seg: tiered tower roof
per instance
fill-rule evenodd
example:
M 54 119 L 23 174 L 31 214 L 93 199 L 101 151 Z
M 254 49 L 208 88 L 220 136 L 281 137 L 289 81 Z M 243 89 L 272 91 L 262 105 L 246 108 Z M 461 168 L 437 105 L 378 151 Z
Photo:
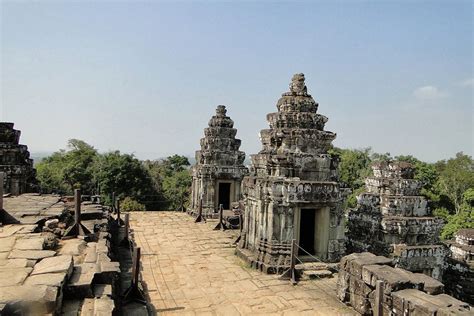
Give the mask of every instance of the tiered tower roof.
M 204 129 L 204 137 L 200 139 L 201 150 L 196 151 L 196 160 L 198 164 L 205 165 L 215 165 L 228 166 L 243 165 L 245 158 L 245 153 L 239 150 L 241 144 L 241 140 L 235 138 L 237 131 L 234 127 L 234 123 L 232 119 L 226 115 L 227 111 L 225 105 L 219 105 L 216 110 L 216 115 L 212 116 L 209 122 L 208 127 Z
M 335 133 L 324 130 L 325 123 L 329 120 L 326 116 L 317 113 L 318 104 L 307 91 L 304 74 L 300 73 L 294 75 L 289 87 L 290 91 L 282 94 L 276 105 L 278 112 L 268 114 L 267 118 L 270 128 L 261 131 L 260 136 L 263 148 L 257 155 L 252 155 L 252 161 L 254 169 L 259 176 L 297 177 L 303 180 L 318 181 L 325 181 L 336 180 L 329 169 L 335 169 L 331 164 L 331 159 L 326 155 L 332 142 L 336 137 Z

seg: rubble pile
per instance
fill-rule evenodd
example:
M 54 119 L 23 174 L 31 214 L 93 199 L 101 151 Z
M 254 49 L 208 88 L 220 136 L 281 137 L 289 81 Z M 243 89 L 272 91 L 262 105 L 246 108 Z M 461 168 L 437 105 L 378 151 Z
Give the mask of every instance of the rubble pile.
M 110 315 L 114 309 L 113 294 L 119 271 L 119 263 L 111 260 L 109 236 L 107 231 L 108 211 L 100 205 L 83 202 L 85 220 L 83 222 L 93 233 L 87 236 L 67 237 L 63 236 L 70 224 L 71 212 L 68 201 L 57 196 L 24 194 L 17 197 L 4 198 L 4 213 L 11 219 L 15 220 L 13 224 L 7 224 L 0 227 L 0 315 L 19 312 L 38 314 L 52 314 L 67 313 L 87 315 L 96 315 L 95 311 L 105 311 Z

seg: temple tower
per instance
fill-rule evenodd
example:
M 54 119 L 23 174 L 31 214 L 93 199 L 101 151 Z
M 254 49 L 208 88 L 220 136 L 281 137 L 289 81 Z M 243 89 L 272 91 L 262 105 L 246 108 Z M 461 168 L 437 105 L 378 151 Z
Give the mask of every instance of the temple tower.
M 196 164 L 193 168 L 192 197 L 192 203 L 191 207 L 193 212 L 197 212 L 202 197 L 203 215 L 207 217 L 211 217 L 216 216 L 220 203 L 226 211 L 231 208 L 231 204 L 240 200 L 241 196 L 241 182 L 243 177 L 248 173 L 248 169 L 243 165 L 245 158 L 245 153 L 239 150 L 241 144 L 241 140 L 235 138 L 237 130 L 233 127 L 234 123 L 232 119 L 226 115 L 227 110 L 224 105 L 219 105 L 216 110 L 216 115 L 212 116 L 209 122 L 208 127 L 204 129 L 204 137 L 200 141 L 201 149 L 195 152 Z
M 439 242 L 439 235 L 443 225 L 443 220 L 431 215 L 425 198 L 419 194 L 422 186 L 420 181 L 413 179 L 415 170 L 411 163 L 394 161 L 392 162 L 377 162 L 372 165 L 373 175 L 365 180 L 366 192 L 358 196 L 358 206 L 349 212 L 348 229 L 348 251 L 353 252 L 361 252 L 368 251 L 378 255 L 390 256 L 395 259 L 397 266 L 413 272 L 421 272 L 438 279 L 441 279 L 447 249 Z
M 252 164 L 249 176 L 244 178 L 242 187 L 245 204 L 245 212 L 242 237 L 237 250 L 237 254 L 249 260 L 253 265 L 267 273 L 274 273 L 283 269 L 289 265 L 291 241 L 295 238 L 298 245 L 313 256 L 326 261 L 337 261 L 344 253 L 344 219 L 342 206 L 344 198 L 338 180 L 337 166 L 339 161 L 336 157 L 331 157 L 328 153 L 331 143 L 337 137 L 335 133 L 323 130 L 328 118 L 317 113 L 318 104 L 307 92 L 304 74 L 295 74 L 292 79 L 289 92 L 284 93 L 277 103 L 277 112 L 268 114 L 267 118 L 270 128 L 260 131 L 260 137 L 263 147 L 259 153 L 251 156 Z M 301 248 L 298 256 L 312 260 Z
M 0 122 L 0 172 L 5 172 L 4 183 L 4 193 L 9 193 L 13 195 L 19 195 L 27 192 L 31 192 L 35 189 L 36 181 L 35 177 L 36 172 L 33 166 L 33 161 L 30 157 L 28 149 L 26 145 L 20 145 L 19 142 L 21 131 L 13 129 L 14 123 Z

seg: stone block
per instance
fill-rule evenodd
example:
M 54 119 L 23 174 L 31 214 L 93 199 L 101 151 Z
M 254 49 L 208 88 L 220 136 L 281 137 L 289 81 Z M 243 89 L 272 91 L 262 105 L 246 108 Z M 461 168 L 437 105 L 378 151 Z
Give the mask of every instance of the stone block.
M 42 274 L 47 273 L 57 273 L 64 272 L 67 276 L 71 275 L 73 267 L 73 260 L 72 256 L 68 255 L 60 255 L 62 256 L 57 256 L 43 259 L 35 265 L 32 275 Z
M 62 287 L 62 286 L 65 282 L 67 279 L 67 273 L 65 272 L 61 272 L 57 273 L 47 273 L 35 275 L 32 275 L 27 278 L 24 283 L 26 285 L 44 285 Z
M 18 286 L 23 284 L 24 280 L 26 279 L 33 269 L 28 267 L 20 267 L 8 268 L 3 267 L 1 268 L 0 269 L 0 287 Z
M 61 255 L 68 255 L 77 256 L 81 254 L 84 250 L 86 248 L 87 244 L 84 240 L 76 238 L 73 239 L 65 240 L 60 241 L 60 247 L 61 247 L 58 252 Z
M 84 300 L 81 311 L 80 316 L 107 316 L 112 315 L 114 308 L 114 303 L 112 299 L 108 297 L 103 297 L 99 298 L 88 298 Z
M 355 276 L 359 278 L 363 277 L 362 276 L 362 271 L 364 266 L 369 265 L 391 265 L 393 260 L 382 256 L 375 256 L 363 255 L 350 261 L 350 273 Z
M 10 237 L 0 238 L 0 252 L 9 252 L 12 250 L 16 240 L 16 238 L 17 237 L 14 236 Z
M 50 250 L 12 250 L 7 258 L 12 259 L 20 258 L 29 259 L 34 259 L 36 260 L 54 256 L 57 252 Z
M 383 265 L 365 265 L 363 268 L 362 278 L 365 283 L 369 285 L 373 288 L 375 288 L 377 280 L 382 280 L 384 283 L 384 292 L 388 293 L 408 288 L 412 288 L 416 286 L 411 282 L 410 276 L 406 273 L 402 273 L 405 271 L 400 271 L 392 267 Z
M 16 240 L 14 248 L 20 250 L 43 250 L 44 242 L 44 238 L 42 237 L 36 237 L 34 238 L 21 238 Z
M 473 313 L 469 305 L 458 300 L 446 294 L 431 295 L 415 289 L 406 289 L 392 293 L 394 311 L 402 314 L 406 311 L 411 315 L 431 315 L 435 316 L 446 315 L 472 315 Z
M 419 283 L 423 284 L 422 290 L 428 294 L 434 295 L 438 294 L 442 294 L 444 291 L 444 284 L 435 279 L 424 274 L 418 273 L 413 273 L 411 279 L 412 282 Z

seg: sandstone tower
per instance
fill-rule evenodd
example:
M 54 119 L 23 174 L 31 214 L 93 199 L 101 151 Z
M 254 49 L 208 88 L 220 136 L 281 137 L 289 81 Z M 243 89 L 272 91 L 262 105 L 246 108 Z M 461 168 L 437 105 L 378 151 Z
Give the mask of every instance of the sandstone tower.
M 344 219 L 342 206 L 344 198 L 339 184 L 337 171 L 338 159 L 327 154 L 331 144 L 336 137 L 335 133 L 323 130 L 328 118 L 317 113 L 318 104 L 307 92 L 304 74 L 295 74 L 292 79 L 289 92 L 284 93 L 277 103 L 277 112 L 268 114 L 267 119 L 271 128 L 260 131 L 260 136 L 263 147 L 259 153 L 251 156 L 252 164 L 250 175 L 244 178 L 242 186 L 245 204 L 245 211 L 242 235 L 237 253 L 253 263 L 253 265 L 267 273 L 275 273 L 289 265 L 291 241 L 295 238 L 298 245 L 313 255 L 325 261 L 337 261 L 344 253 Z M 299 256 L 305 256 L 304 252 L 300 250 Z
M 19 142 L 21 131 L 13 129 L 14 123 L 0 122 L 0 172 L 5 172 L 4 183 L 4 192 L 14 195 L 19 195 L 24 193 L 33 191 L 36 183 L 35 177 L 36 173 L 35 169 L 33 167 L 33 161 L 30 157 L 28 149 L 26 145 L 20 145 Z
M 204 129 L 204 138 L 200 139 L 201 150 L 196 151 L 196 164 L 193 168 L 192 197 L 192 203 L 191 207 L 193 212 L 197 212 L 202 197 L 203 215 L 207 217 L 213 217 L 217 212 L 220 204 L 222 204 L 224 209 L 231 209 L 231 203 L 240 200 L 241 196 L 241 182 L 243 177 L 248 174 L 248 170 L 243 164 L 245 157 L 245 153 L 239 150 L 241 144 L 241 140 L 235 138 L 237 130 L 233 127 L 234 123 L 232 119 L 226 115 L 227 110 L 224 105 L 219 105 L 216 110 L 216 114 L 210 120 L 207 128 Z
M 439 243 L 439 234 L 444 222 L 439 218 L 431 216 L 426 200 L 420 193 L 422 184 L 417 180 L 413 179 L 415 168 L 408 162 L 377 162 L 372 165 L 373 176 L 367 178 L 365 182 L 367 192 L 359 195 L 357 208 L 350 211 L 348 225 L 348 247 L 350 252 L 361 252 L 368 251 L 378 255 L 389 256 L 395 258 L 397 266 L 414 272 L 421 272 L 440 280 L 447 249 Z

